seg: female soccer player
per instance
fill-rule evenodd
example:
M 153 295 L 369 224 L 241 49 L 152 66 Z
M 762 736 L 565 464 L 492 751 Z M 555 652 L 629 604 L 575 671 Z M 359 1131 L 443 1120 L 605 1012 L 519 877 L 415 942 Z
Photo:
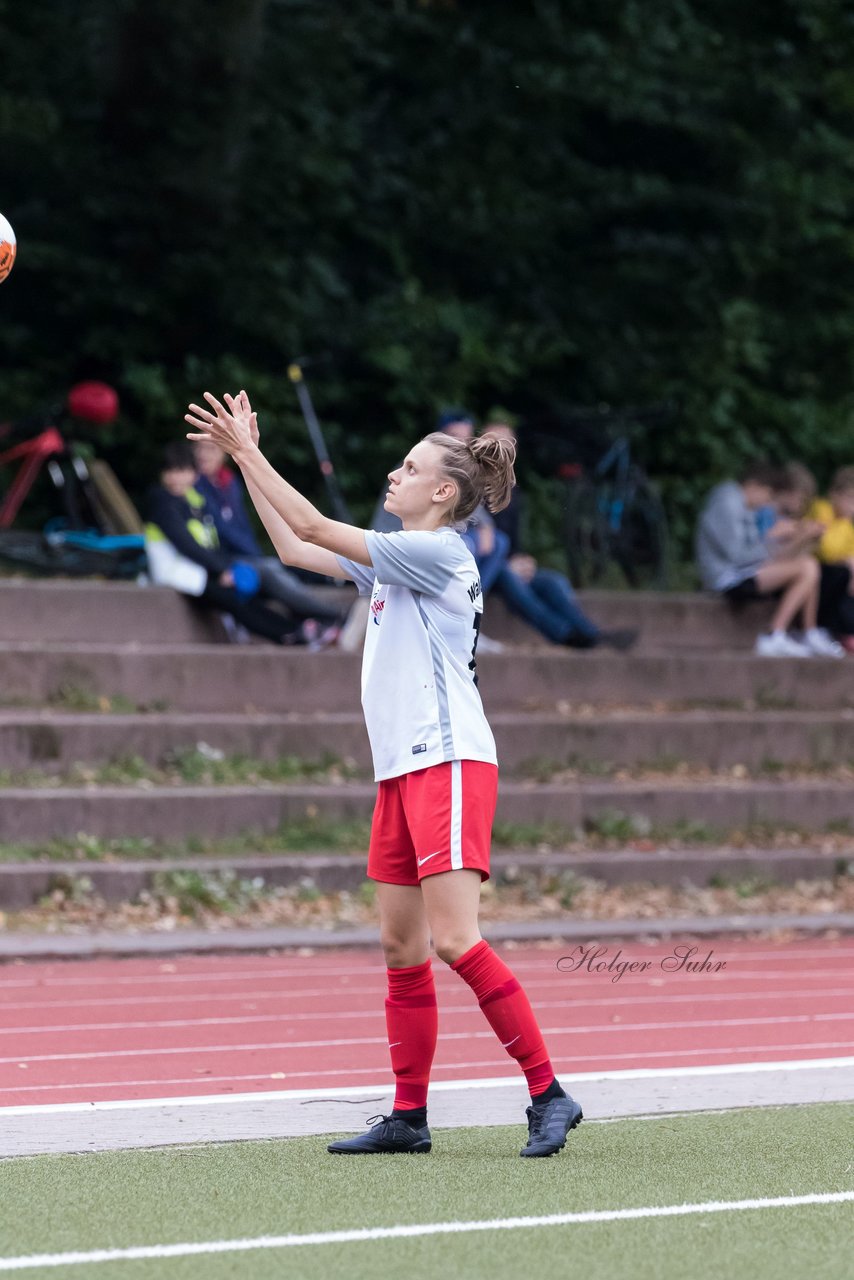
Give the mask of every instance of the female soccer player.
M 515 444 L 503 439 L 459 440 L 439 432 L 422 439 L 390 475 L 385 508 L 401 518 L 402 531 L 378 534 L 326 518 L 276 472 L 260 451 L 256 418 L 245 392 L 221 402 L 205 392 L 208 409 L 192 403 L 185 419 L 195 430 L 190 440 L 212 439 L 233 457 L 282 562 L 329 576 L 352 579 L 371 602 L 363 660 L 362 699 L 379 788 L 370 840 L 367 875 L 377 882 L 381 935 L 388 975 L 387 1030 L 396 1088 L 393 1110 L 363 1135 L 329 1144 L 335 1154 L 426 1153 L 432 1146 L 426 1115 L 428 1084 L 437 1038 L 437 1004 L 429 951 L 431 934 L 436 955 L 468 984 L 501 1043 L 525 1074 L 532 1101 L 527 1110 L 529 1137 L 521 1156 L 548 1157 L 564 1147 L 567 1135 L 582 1119 L 582 1108 L 559 1086 L 529 1000 L 515 976 L 480 935 L 478 920 L 480 885 L 488 877 L 491 830 L 497 794 L 497 752 L 476 685 L 475 654 L 482 611 L 481 587 L 474 561 L 457 530 L 482 500 L 493 511 L 507 505 L 514 480 Z

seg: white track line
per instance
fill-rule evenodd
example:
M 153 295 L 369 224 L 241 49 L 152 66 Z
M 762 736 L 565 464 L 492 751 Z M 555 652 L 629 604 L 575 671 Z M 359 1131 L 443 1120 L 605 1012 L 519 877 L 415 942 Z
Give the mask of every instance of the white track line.
M 70 1266 L 129 1260 L 158 1259 L 350 1243 L 441 1235 L 567 1226 L 708 1214 L 837 1204 L 854 1201 L 854 1190 L 793 1196 L 605 1210 L 596 1210 L 540 1216 L 416 1224 L 241 1239 L 198 1242 L 0 1258 L 0 1271 Z
M 269 1014 L 242 1014 L 211 1018 L 144 1019 L 130 1023 L 46 1023 L 40 1027 L 0 1027 L 0 1036 L 40 1036 L 46 1034 L 144 1029 L 151 1027 L 229 1027 L 254 1023 L 278 1023 L 283 1020 L 293 1023 L 327 1023 L 362 1018 L 383 1018 L 374 1001 L 369 1009 L 305 1012 L 297 1014 L 286 1008 Z M 627 995 L 611 1000 L 533 1000 L 535 1009 L 595 1009 L 612 1010 L 623 1005 L 650 1005 L 697 1004 L 697 996 L 638 996 Z M 850 997 L 854 1002 L 854 986 L 818 991 L 747 992 L 741 996 L 721 991 L 703 995 L 703 1005 L 712 1000 L 725 1001 L 731 1005 L 750 1000 L 835 1000 L 840 997 Z M 471 1014 L 472 1005 L 443 1005 L 442 1017 Z M 648 1023 L 649 1027 L 700 1027 L 701 1023 Z M 58 1001 L 58 1008 L 67 1009 L 71 1001 Z M 624 1023 L 624 1027 L 633 1029 L 645 1024 Z M 126 1010 L 128 1002 L 126 998 L 116 1002 Z M 816 1014 L 822 1018 L 848 1015 Z M 744 1019 L 751 1023 L 773 1019 Z M 173 1001 L 159 1001 L 159 1005 L 173 1005 Z M 134 1007 L 143 1003 L 139 1000 L 133 1000 Z M 716 1027 L 727 1025 L 714 1020 Z M 22 1005 L 23 1009 L 32 1009 L 32 1005 Z
M 582 1063 L 607 1059 L 611 1061 L 628 1061 L 646 1059 L 670 1059 L 733 1054 L 803 1051 L 808 1052 L 812 1049 L 854 1049 L 854 1041 L 847 1039 L 840 1042 L 807 1042 L 776 1044 L 718 1046 L 681 1050 L 636 1051 L 620 1053 L 602 1051 L 594 1054 L 553 1055 L 553 1060 Z M 21 1062 L 29 1064 L 50 1061 L 68 1061 L 147 1057 L 186 1056 L 191 1057 L 203 1053 L 220 1053 L 253 1052 L 286 1049 L 292 1047 L 287 1041 L 282 1043 L 222 1046 L 187 1047 L 145 1050 L 122 1050 L 105 1053 L 76 1053 L 61 1055 L 47 1055 L 12 1058 L 5 1061 L 18 1067 Z M 487 1066 L 494 1062 L 494 1058 L 483 1062 L 434 1064 L 433 1069 L 456 1070 L 461 1066 L 472 1067 Z M 345 1065 L 333 1074 L 347 1074 L 351 1069 Z M 368 1043 L 386 1045 L 383 1039 Z M 99 1087 L 97 1080 L 91 1087 Z M 360 1069 L 355 1069 L 353 1073 L 361 1073 Z M 477 1033 L 488 1038 L 487 1033 Z
M 0 1158 L 114 1149 L 149 1148 L 257 1140 L 311 1137 L 353 1129 L 392 1101 L 388 1071 L 379 1068 L 367 1083 L 321 1088 L 317 1079 L 305 1081 L 309 1089 L 292 1089 L 280 1094 L 259 1092 L 171 1099 L 158 1098 L 106 1101 L 99 1103 L 55 1103 L 0 1109 Z M 578 1076 L 560 1074 L 573 1094 L 583 1099 L 587 1120 L 640 1115 L 718 1110 L 724 1100 L 728 1109 L 822 1102 L 847 1104 L 846 1117 L 854 1100 L 854 1057 L 844 1068 L 836 1058 L 826 1067 L 816 1058 L 788 1068 L 791 1059 L 778 1062 L 708 1065 L 686 1071 L 667 1066 L 619 1071 L 612 1064 L 598 1063 L 599 1070 Z M 526 1098 L 523 1078 L 515 1072 L 491 1079 L 439 1079 L 432 1088 L 432 1117 L 439 1130 L 474 1126 L 505 1127 L 508 1142 L 519 1123 Z
M 100 1090 L 187 1084 L 192 1085 L 235 1082 L 332 1078 L 363 1076 L 376 1076 L 384 1071 L 384 1063 L 364 1068 L 344 1068 L 295 1072 L 266 1072 L 240 1075 L 200 1076 L 181 1078 L 79 1082 L 30 1086 L 21 1083 L 0 1090 L 0 1095 L 71 1090 Z M 435 1075 L 440 1072 L 495 1069 L 495 1056 L 485 1060 L 444 1063 L 434 1062 L 432 1069 L 431 1090 L 436 1089 Z M 552 1055 L 552 1063 L 560 1069 L 562 1079 L 581 1078 L 577 1074 L 569 1075 L 579 1063 L 602 1061 L 602 1055 Z M 743 1052 L 762 1052 L 805 1051 L 817 1048 L 854 1048 L 847 1043 L 751 1047 Z M 698 1055 L 706 1051 L 691 1050 L 669 1055 L 663 1053 L 607 1055 L 607 1062 L 636 1061 L 641 1057 L 661 1058 Z M 679 1075 L 683 1072 L 691 1072 L 703 1068 L 674 1066 L 653 1068 L 638 1068 L 643 1075 L 648 1071 Z M 749 1063 L 707 1064 L 711 1070 L 723 1070 L 728 1066 L 741 1069 L 762 1069 L 763 1064 Z M 820 1067 L 839 1062 L 854 1064 L 854 1058 L 828 1059 L 806 1059 L 807 1065 Z M 388 1078 L 384 1085 L 359 1085 L 357 1092 L 389 1088 Z M 770 1068 L 785 1068 L 790 1066 L 789 1060 L 766 1060 Z M 471 1086 L 472 1081 L 445 1081 L 445 1087 Z M 514 1071 L 505 1078 L 510 1083 L 519 1081 L 519 1075 Z M 340 1086 L 332 1086 L 321 1091 L 325 1096 L 338 1090 Z M 246 1097 L 263 1098 L 268 1094 L 260 1090 Z M 0 1119 L 12 1109 L 0 1105 Z M 601 1072 L 590 1072 L 590 1078 L 601 1078 Z M 719 1053 L 736 1052 L 729 1049 L 709 1051 Z M 150 1102 L 154 1105 L 164 1100 L 159 1096 Z M 79 1105 L 90 1107 L 93 1103 L 84 1103 Z
M 376 1076 L 383 1071 L 383 1064 L 379 1064 L 364 1068 L 344 1068 L 295 1072 L 270 1072 L 217 1076 L 197 1075 L 189 1077 L 106 1081 L 101 1080 L 37 1085 L 21 1084 L 0 1088 L 0 1094 L 28 1094 L 67 1091 L 143 1088 L 161 1088 L 167 1085 L 187 1085 L 241 1083 L 285 1079 L 289 1080 L 370 1076 Z M 553 1055 L 552 1063 L 561 1070 L 561 1079 L 602 1078 L 602 1072 L 590 1072 L 585 1075 L 570 1074 L 578 1063 L 602 1060 L 599 1056 Z M 439 1086 L 434 1077 L 439 1072 L 496 1068 L 494 1056 L 486 1060 L 432 1064 L 431 1091 Z M 741 1070 L 792 1069 L 792 1063 L 786 1060 L 767 1060 L 767 1063 L 706 1064 L 711 1071 L 723 1071 L 728 1067 Z M 746 1052 L 765 1052 L 854 1047 L 846 1044 L 809 1045 L 762 1046 Z M 639 1068 L 640 1075 L 645 1078 L 648 1074 L 679 1075 L 704 1070 L 700 1067 Z M 805 1059 L 805 1065 L 823 1068 L 840 1064 L 854 1066 L 854 1058 L 822 1059 Z M 260 1099 L 270 1096 L 265 1090 L 243 1095 L 221 1095 L 222 1100 L 237 1097 Z M 608 1054 L 607 1061 L 636 1061 L 641 1054 L 616 1055 Z M 356 1093 L 389 1088 L 387 1079 L 384 1084 L 357 1086 Z M 450 1081 L 444 1082 L 444 1087 L 473 1087 L 473 1081 Z M 342 1086 L 334 1085 L 319 1091 L 326 1096 L 337 1093 Z M 510 1084 L 519 1082 L 519 1075 L 514 1071 L 503 1078 Z M 164 1104 L 164 1099 L 160 1095 L 146 1101 L 152 1105 Z M 0 1118 L 13 1110 L 0 1104 Z M 55 1104 L 91 1107 L 97 1104 L 89 1102 L 80 1104 Z M 655 1053 L 646 1056 L 653 1058 L 675 1056 Z M 33 1106 L 36 1112 L 43 1110 L 44 1103 Z M 685 1051 L 683 1057 L 704 1051 Z M 620 1068 L 614 1074 L 619 1077 L 625 1069 Z M 729 1049 L 714 1052 L 735 1052 Z
M 608 983 L 602 986 L 601 995 L 571 998 L 558 1001 L 534 999 L 537 1009 L 550 1008 L 580 1009 L 587 1006 L 602 1007 L 617 1005 L 697 1003 L 698 996 L 696 992 L 680 993 L 640 994 L 637 987 L 650 984 L 635 981 L 631 987 Z M 344 989 L 334 994 L 352 999 L 356 994 L 372 1001 L 370 1009 L 341 1013 L 308 1012 L 294 1014 L 289 1007 L 293 994 L 287 991 L 240 993 L 216 993 L 217 1004 L 242 1002 L 249 1007 L 281 1003 L 283 1016 L 296 1020 L 369 1016 L 376 1013 L 376 996 L 382 989 L 375 991 Z M 816 989 L 731 992 L 727 991 L 703 992 L 700 998 L 704 1003 L 717 1001 L 782 1000 L 847 997 L 854 1000 L 854 981 L 851 986 Z M 54 1009 L 127 1007 L 129 996 L 73 1000 L 0 1002 L 0 1009 L 5 1013 L 12 1011 L 38 1011 Z M 167 1005 L 171 1008 L 186 1003 L 198 1004 L 207 998 L 198 993 L 132 997 L 134 1007 Z M 331 989 L 325 988 L 295 993 L 301 998 L 329 998 Z M 442 1003 L 442 1015 L 471 1012 L 471 1005 L 453 1006 Z M 459 983 L 436 986 L 439 993 L 459 991 Z M 541 985 L 554 986 L 551 979 L 548 984 L 525 983 L 529 992 Z M 829 972 L 821 979 L 839 975 Z
M 96 1091 L 137 1088 L 161 1088 L 167 1085 L 204 1085 L 285 1079 L 289 1081 L 350 1078 L 368 1076 L 378 1077 L 385 1065 L 377 1063 L 369 1067 L 322 1070 L 254 1073 L 245 1075 L 201 1076 L 178 1078 L 106 1081 L 102 1080 L 40 1085 L 19 1084 L 0 1089 L 0 1094 L 25 1095 L 73 1090 Z M 496 1061 L 494 1055 L 489 1059 L 446 1063 L 434 1063 L 432 1069 L 431 1090 L 436 1088 L 436 1077 L 438 1073 L 495 1069 Z M 552 1055 L 552 1063 L 560 1072 L 562 1079 L 577 1078 L 569 1075 L 578 1064 L 602 1061 L 603 1055 Z M 818 1044 L 753 1047 L 745 1052 L 776 1052 L 807 1051 L 814 1048 L 854 1048 L 847 1043 Z M 667 1055 L 663 1053 L 607 1055 L 607 1062 L 636 1061 L 641 1057 L 658 1058 L 700 1055 L 705 1051 L 691 1050 L 678 1055 Z M 674 1066 L 648 1069 L 678 1074 L 694 1068 Z M 384 1085 L 361 1085 L 356 1092 L 389 1089 L 388 1079 Z M 264 1099 L 269 1094 L 259 1090 L 247 1097 Z M 516 1071 L 506 1077 L 508 1083 L 520 1082 Z M 321 1091 L 326 1095 L 336 1092 L 340 1086 L 333 1085 Z M 0 1119 L 13 1109 L 0 1104 Z M 446 1086 L 465 1085 L 471 1082 L 446 1081 Z M 771 1067 L 786 1066 L 785 1062 L 770 1060 Z M 742 1067 L 752 1067 L 754 1062 L 730 1064 Z M 151 1101 L 153 1105 L 164 1100 L 159 1095 Z M 823 1059 L 809 1060 L 821 1067 Z M 715 1050 L 708 1052 L 725 1053 L 733 1050 Z M 593 1072 L 590 1077 L 600 1078 L 599 1073 Z M 88 1102 L 80 1105 L 90 1108 L 93 1104 Z M 44 1108 L 39 1103 L 34 1110 L 39 1111 Z M 718 1069 L 723 1064 L 708 1064 Z
M 92 986 L 151 985 L 158 983 L 251 981 L 261 978 L 281 979 L 290 982 L 304 974 L 316 983 L 320 972 L 324 978 L 340 977 L 352 979 L 357 976 L 372 975 L 384 980 L 386 967 L 377 963 L 325 968 L 322 954 L 317 953 L 310 957 L 293 956 L 293 967 L 275 969 L 227 970 L 219 972 L 210 968 L 211 960 L 199 961 L 199 970 L 188 967 L 185 972 L 177 972 L 178 965 L 188 963 L 181 959 L 157 964 L 150 970 L 137 974 L 64 976 L 0 978 L 0 990 L 27 988 L 62 988 L 88 985 Z M 713 940 L 727 949 L 721 952 L 721 958 L 735 961 L 738 957 L 750 961 L 765 959 L 798 962 L 812 958 L 826 961 L 843 957 L 854 958 L 854 948 L 829 946 L 821 949 L 788 950 L 784 947 L 758 951 L 748 948 L 740 949 L 726 938 L 718 939 L 703 939 L 699 945 L 708 946 Z M 536 954 L 544 959 L 514 958 L 514 967 L 521 971 L 540 970 L 552 953 L 559 956 L 568 954 L 566 948 L 552 947 Z M 68 963 L 105 965 L 104 959 L 44 964 L 40 962 L 15 966 L 26 971 L 37 968 L 59 969 Z M 646 958 L 656 954 L 656 949 L 635 941 L 632 945 Z M 133 964 L 133 960 L 119 959 L 111 963 L 116 965 Z M 600 945 L 613 948 L 613 940 L 608 939 Z M 594 933 L 587 945 L 594 945 L 597 941 Z M 662 955 L 670 954 L 670 950 L 658 947 Z M 681 940 L 675 937 L 673 945 L 679 945 Z M 234 965 L 234 957 L 228 957 L 228 963 Z
M 847 983 L 850 974 L 842 968 L 807 971 L 772 970 L 749 972 L 728 968 L 716 974 L 663 973 L 653 977 L 630 973 L 616 978 L 609 972 L 586 973 L 550 970 L 525 975 L 521 967 L 513 965 L 514 971 L 521 975 L 529 992 L 554 991 L 556 987 L 580 993 L 566 996 L 569 1003 L 589 1001 L 591 991 L 599 991 L 601 1000 L 614 997 L 653 999 L 659 992 L 661 999 L 725 999 L 735 990 L 735 997 L 776 996 L 773 986 L 796 980 L 798 984 Z M 195 987 L 187 991 L 168 989 L 153 995 L 100 996 L 50 1000 L 31 999 L 6 1000 L 0 991 L 0 1010 L 34 1010 L 75 1007 L 94 1008 L 125 1004 L 131 999 L 141 1005 L 203 1002 L 215 996 L 217 1001 L 288 1001 L 374 998 L 385 993 L 386 981 L 384 972 L 369 983 L 329 983 L 324 986 L 296 987 L 292 977 L 270 988 L 257 982 L 250 990 L 222 991 L 214 974 L 211 981 L 217 988 L 215 993 Z M 458 993 L 460 983 L 451 981 L 442 970 L 433 970 L 439 996 Z M 121 982 L 98 984 L 112 990 L 123 987 Z M 805 994 L 821 994 L 821 988 L 811 987 Z M 845 986 L 845 994 L 854 993 L 854 986 Z M 147 982 L 145 987 L 156 990 L 156 982 Z M 87 984 L 69 984 L 81 990 Z M 747 990 L 736 990 L 747 985 Z
M 826 1013 L 744 1018 L 636 1023 L 600 1023 L 581 1025 L 542 1027 L 542 1036 L 553 1038 L 570 1035 L 620 1034 L 642 1032 L 695 1029 L 714 1030 L 725 1027 L 782 1026 L 854 1021 L 854 1010 Z M 98 1059 L 129 1056 L 186 1053 L 210 1053 L 231 1049 L 235 1052 L 254 1051 L 265 1048 L 280 1049 L 314 1049 L 386 1045 L 386 1036 L 351 1037 L 227 1046 L 192 1045 L 35 1055 L 23 1053 L 0 1059 L 0 1066 L 26 1061 L 32 1062 Z M 8 1032 L 17 1036 L 58 1032 L 162 1029 L 236 1025 L 283 1021 L 280 1017 L 248 1016 L 239 1018 L 179 1020 L 38 1028 L 15 1028 Z M 442 1041 L 490 1039 L 495 1035 L 491 1030 L 466 1031 L 442 1033 Z
M 187 1096 L 183 1097 L 97 1101 L 93 1102 L 26 1105 L 0 1108 L 0 1117 L 122 1110 L 143 1110 L 165 1107 L 196 1107 L 243 1103 L 330 1100 L 361 1098 L 365 1093 L 388 1092 L 390 1087 L 389 1077 L 377 1083 L 339 1087 Z M 718 1064 L 682 1067 L 642 1068 L 592 1071 L 584 1073 L 564 1073 L 564 1082 L 574 1087 L 587 1082 L 609 1080 L 620 1082 L 651 1080 L 715 1077 L 783 1071 L 846 1070 L 854 1068 L 854 1056 L 842 1057 Z M 516 1072 L 508 1076 L 431 1081 L 431 1093 L 470 1089 L 521 1088 L 520 1076 Z
M 739 971 L 729 967 L 715 974 L 662 973 L 654 976 L 628 973 L 619 978 L 606 971 L 592 973 L 550 970 L 526 974 L 521 967 L 512 965 L 530 992 L 551 991 L 562 987 L 570 1000 L 583 999 L 595 990 L 604 998 L 628 992 L 667 996 L 718 997 L 724 987 L 730 993 L 734 988 L 745 987 L 744 995 L 794 981 L 799 985 L 814 984 L 810 989 L 814 992 L 822 983 L 845 984 L 850 980 L 849 966 L 818 970 L 768 970 L 760 972 Z M 204 1001 L 213 997 L 229 1001 L 278 1000 L 296 1001 L 338 998 L 350 999 L 369 998 L 385 992 L 386 980 L 384 971 L 369 982 L 317 984 L 317 974 L 312 975 L 315 983 L 304 988 L 295 984 L 292 975 L 273 986 L 264 985 L 259 976 L 247 990 L 223 990 L 215 974 L 210 981 L 216 992 L 194 985 L 189 991 L 165 987 L 160 994 L 139 995 L 139 1003 L 146 1004 Z M 38 998 L 10 1000 L 0 990 L 0 1010 L 30 1009 L 34 1010 L 73 1006 L 94 1007 L 125 1003 L 137 995 L 86 997 L 83 991 L 87 983 L 68 984 L 70 989 L 78 991 L 77 998 L 44 1000 Z M 436 969 L 434 973 L 438 993 L 450 995 L 459 990 L 459 984 L 451 981 L 443 971 Z M 105 982 L 97 984 L 111 992 L 126 987 L 122 982 Z M 158 983 L 151 981 L 144 984 L 148 992 L 158 992 Z
M 723 1027 L 796 1024 L 829 1021 L 854 1021 L 854 1010 L 848 1011 L 808 1014 L 794 1014 L 777 1016 L 625 1023 L 608 1022 L 543 1029 L 543 1035 L 614 1033 L 684 1029 L 712 1029 Z M 160 1029 L 187 1029 L 197 1027 L 218 1027 L 290 1022 L 298 1019 L 285 1014 L 249 1014 L 229 1017 L 169 1019 L 142 1021 L 67 1024 L 0 1028 L 0 1036 L 11 1035 L 17 1037 L 28 1035 Z M 293 1041 L 291 1048 L 309 1048 L 383 1042 L 381 1038 L 377 1040 L 353 1039 Z M 444 1040 L 490 1037 L 491 1031 L 465 1032 L 443 1033 Z M 346 1020 L 350 1016 L 379 1018 L 377 1009 L 353 1015 L 346 1014 L 332 1015 Z M 312 1020 L 315 1016 L 324 1021 L 325 1015 L 303 1015 L 304 1020 Z M 472 1013 L 472 1006 L 452 1011 Z M 14 1059 L 0 1059 L 0 1063 L 21 1060 L 19 1055 Z M 538 1007 L 563 1007 L 552 1004 Z

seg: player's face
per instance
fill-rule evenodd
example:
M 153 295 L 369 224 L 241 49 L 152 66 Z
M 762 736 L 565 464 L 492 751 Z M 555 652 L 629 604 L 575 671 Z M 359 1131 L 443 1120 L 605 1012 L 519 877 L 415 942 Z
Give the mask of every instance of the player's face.
M 389 473 L 389 488 L 384 505 L 386 510 L 400 517 L 405 526 L 419 523 L 437 512 L 443 495 L 446 501 L 452 496 L 452 491 L 445 493 L 448 483 L 439 472 L 440 452 L 435 445 L 422 441 L 412 448 L 399 468 Z

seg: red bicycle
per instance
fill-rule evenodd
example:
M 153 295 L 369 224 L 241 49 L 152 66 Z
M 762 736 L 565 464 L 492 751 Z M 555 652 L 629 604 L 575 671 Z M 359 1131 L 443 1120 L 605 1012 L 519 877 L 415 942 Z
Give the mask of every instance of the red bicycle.
M 70 389 L 62 410 L 0 427 L 0 467 L 13 472 L 7 489 L 0 493 L 0 562 L 32 572 L 77 576 L 134 577 L 145 568 L 143 526 L 136 509 L 108 464 L 90 456 L 91 451 L 73 437 L 76 423 L 95 428 L 108 425 L 117 417 L 118 401 L 115 391 L 105 383 L 83 382 Z M 39 533 L 13 527 L 22 507 L 44 468 L 48 473 L 61 509 Z M 70 429 L 65 436 L 57 423 L 68 424 Z

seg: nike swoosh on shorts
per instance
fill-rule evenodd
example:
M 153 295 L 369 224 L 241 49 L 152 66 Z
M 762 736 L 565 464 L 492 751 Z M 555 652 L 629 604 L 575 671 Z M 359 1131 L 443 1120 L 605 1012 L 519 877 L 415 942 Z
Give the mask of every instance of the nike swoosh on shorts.
M 437 851 L 428 855 L 423 858 L 419 858 L 417 861 L 419 868 L 431 859 L 439 855 L 443 851 Z

